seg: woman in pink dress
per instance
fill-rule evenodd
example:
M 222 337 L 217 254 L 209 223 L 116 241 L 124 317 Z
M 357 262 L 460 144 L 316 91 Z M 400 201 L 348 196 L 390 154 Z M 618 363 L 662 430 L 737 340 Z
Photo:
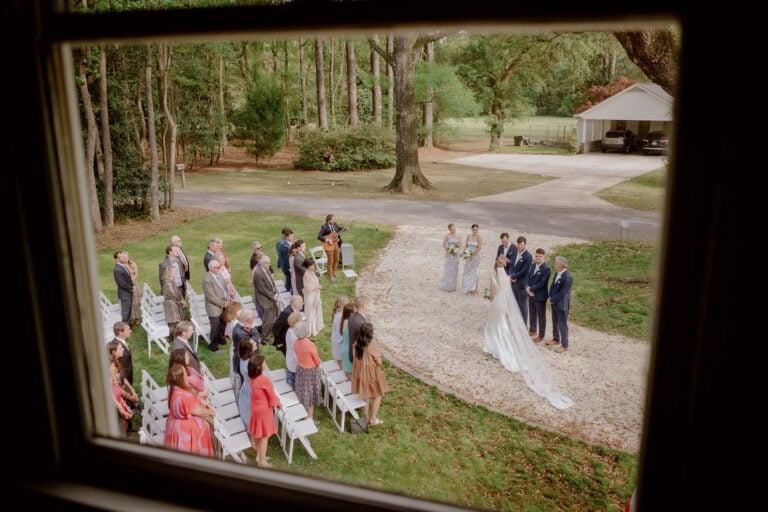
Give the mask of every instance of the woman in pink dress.
M 324 327 L 324 323 L 322 311 L 322 306 L 321 291 L 322 287 L 315 272 L 315 262 L 314 258 L 307 258 L 303 264 L 305 271 L 303 281 L 304 310 L 309 328 L 309 336 L 316 336 Z
M 169 413 L 166 422 L 164 445 L 174 449 L 210 457 L 215 457 L 215 453 L 211 430 L 211 425 L 214 415 L 214 411 L 210 403 L 197 395 L 187 381 L 187 373 L 184 365 L 176 363 L 169 368 L 166 383 L 169 388 Z
M 247 431 L 251 438 L 251 445 L 257 453 L 257 463 L 259 467 L 268 468 L 273 467 L 268 462 L 266 454 L 269 437 L 277 433 L 273 408 L 281 408 L 280 402 L 271 380 L 264 373 L 266 367 L 264 355 L 256 354 L 251 356 L 248 365 L 248 374 L 250 382 L 251 392 L 250 410 L 251 414 Z
M 207 391 L 205 388 L 203 376 L 194 368 L 189 363 L 189 352 L 185 349 L 181 348 L 172 351 L 169 358 L 169 368 L 175 364 L 179 364 L 183 365 L 186 371 L 186 382 L 194 393 L 203 398 L 207 398 Z

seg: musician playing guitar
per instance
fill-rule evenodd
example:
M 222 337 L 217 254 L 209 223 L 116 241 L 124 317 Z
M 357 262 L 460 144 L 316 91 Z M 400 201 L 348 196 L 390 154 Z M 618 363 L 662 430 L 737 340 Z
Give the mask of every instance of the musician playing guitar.
M 321 226 L 317 239 L 321 241 L 326 253 L 328 259 L 327 266 L 327 273 L 330 280 L 336 280 L 336 271 L 340 258 L 340 250 L 341 240 L 340 233 L 347 229 L 350 225 L 340 228 L 336 222 L 333 214 L 326 215 L 326 223 Z

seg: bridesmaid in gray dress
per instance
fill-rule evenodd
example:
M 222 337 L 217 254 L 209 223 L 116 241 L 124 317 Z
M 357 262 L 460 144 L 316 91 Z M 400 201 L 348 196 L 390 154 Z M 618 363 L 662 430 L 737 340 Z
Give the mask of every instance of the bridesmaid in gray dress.
M 465 259 L 462 281 L 462 292 L 471 295 L 476 295 L 478 292 L 478 271 L 480 263 L 480 258 L 479 254 L 483 246 L 483 240 L 479 233 L 479 225 L 474 223 L 471 227 L 472 232 L 466 237 L 466 248 L 472 252 L 469 258 Z
M 442 291 L 452 292 L 456 290 L 459 272 L 460 254 L 463 247 L 460 235 L 456 231 L 455 225 L 451 222 L 448 226 L 449 232 L 443 236 L 442 246 L 445 251 L 445 266 L 442 280 L 439 286 Z

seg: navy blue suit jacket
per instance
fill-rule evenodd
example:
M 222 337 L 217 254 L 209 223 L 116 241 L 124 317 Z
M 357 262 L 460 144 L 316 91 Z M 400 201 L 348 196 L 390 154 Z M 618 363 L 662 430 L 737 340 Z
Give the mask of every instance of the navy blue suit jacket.
M 528 283 L 529 291 L 534 293 L 533 300 L 539 302 L 543 302 L 547 300 L 548 296 L 548 286 L 551 270 L 547 263 L 542 263 L 537 272 L 535 263 L 531 265 L 528 277 Z
M 556 282 L 556 273 L 552 273 L 555 277 L 549 291 L 549 298 L 553 308 L 564 311 L 568 311 L 570 306 L 570 299 L 572 284 L 573 283 L 572 274 L 566 269 L 562 274 L 560 281 Z
M 517 258 L 517 248 L 509 254 L 510 264 L 510 270 L 509 274 L 511 278 L 517 280 L 511 284 L 513 289 L 523 289 L 526 287 L 528 280 L 528 276 L 533 259 L 529 251 L 525 250 L 522 253 L 520 261 L 516 264 L 514 263 Z
M 509 276 L 510 272 L 511 261 L 510 258 L 511 254 L 514 252 L 514 248 L 511 244 L 507 249 L 506 257 L 508 261 L 507 261 L 504 266 L 505 271 Z M 498 246 L 496 258 L 498 259 L 504 252 L 504 247 L 502 243 Z

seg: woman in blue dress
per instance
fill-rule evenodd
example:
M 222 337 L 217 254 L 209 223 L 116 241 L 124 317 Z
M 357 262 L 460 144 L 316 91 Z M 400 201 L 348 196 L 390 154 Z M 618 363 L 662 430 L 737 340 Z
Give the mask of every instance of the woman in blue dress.
M 250 379 L 248 375 L 248 364 L 252 354 L 257 353 L 258 345 L 254 339 L 249 337 L 241 340 L 238 345 L 239 367 L 240 374 L 243 378 L 238 397 L 237 404 L 240 412 L 240 416 L 246 428 L 249 426 L 251 406 L 251 392 Z
M 341 355 L 342 369 L 347 376 L 350 381 L 353 368 L 353 363 L 349 356 L 350 354 L 350 346 L 348 322 L 349 318 L 356 309 L 353 302 L 349 302 L 343 306 L 340 327 L 342 335 L 342 342 Z
M 468 257 L 462 256 L 465 261 L 464 265 L 462 281 L 462 292 L 471 295 L 476 295 L 478 292 L 478 271 L 480 263 L 480 258 L 479 254 L 483 246 L 483 240 L 479 233 L 479 225 L 474 223 L 471 227 L 471 234 L 467 235 L 464 253 L 468 254 Z
M 443 276 L 439 288 L 444 291 L 451 292 L 456 290 L 459 272 L 460 254 L 463 247 L 460 235 L 456 231 L 455 225 L 451 222 L 448 226 L 449 231 L 443 236 L 442 246 L 445 252 L 445 264 Z

